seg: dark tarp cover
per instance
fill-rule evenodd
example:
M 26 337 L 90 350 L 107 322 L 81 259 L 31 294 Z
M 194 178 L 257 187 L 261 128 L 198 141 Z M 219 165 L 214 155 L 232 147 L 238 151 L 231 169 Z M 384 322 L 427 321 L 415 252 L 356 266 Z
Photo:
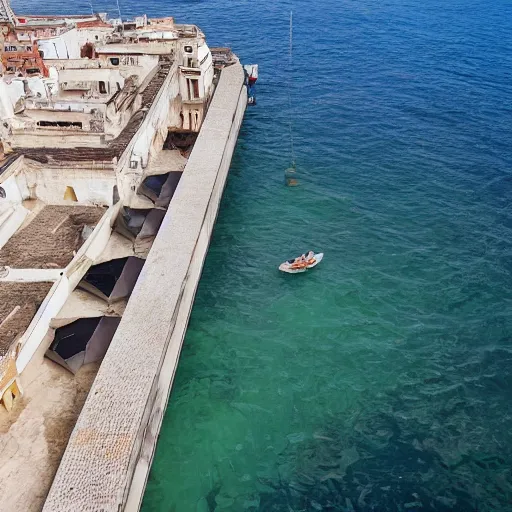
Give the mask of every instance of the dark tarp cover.
M 45 355 L 75 374 L 82 365 L 101 360 L 107 351 L 111 341 L 121 319 L 120 317 L 104 317 L 85 318 L 77 320 L 69 324 L 55 330 L 55 336 L 53 341 Z

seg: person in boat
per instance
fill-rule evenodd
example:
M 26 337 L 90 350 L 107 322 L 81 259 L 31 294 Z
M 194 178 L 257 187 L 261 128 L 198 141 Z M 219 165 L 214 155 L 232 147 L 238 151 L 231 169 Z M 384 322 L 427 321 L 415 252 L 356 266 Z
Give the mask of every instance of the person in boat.
M 316 254 L 312 251 L 307 251 L 309 252 L 305 253 L 298 257 L 294 259 L 288 260 L 287 261 L 290 265 L 297 264 L 304 264 L 314 258 L 314 254 Z
M 301 257 L 296 258 L 296 262 L 303 263 L 309 262 L 310 260 L 314 258 L 314 254 L 316 254 L 312 251 L 308 251 L 300 256 Z
M 314 251 L 310 251 L 304 255 L 305 261 L 309 261 L 314 258 L 315 254 Z

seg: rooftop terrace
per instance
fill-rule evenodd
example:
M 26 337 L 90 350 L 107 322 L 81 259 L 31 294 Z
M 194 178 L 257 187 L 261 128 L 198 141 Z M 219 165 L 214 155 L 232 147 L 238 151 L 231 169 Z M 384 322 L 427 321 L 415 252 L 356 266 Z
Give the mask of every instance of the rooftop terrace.
M 40 283 L 28 283 L 0 282 L 0 357 L 5 356 L 15 340 L 25 332 L 36 312 L 39 307 L 48 293 L 53 283 L 44 282 Z
M 64 268 L 73 259 L 74 255 L 84 242 L 83 231 L 85 226 L 92 228 L 96 225 L 104 213 L 106 208 L 90 206 L 73 206 L 45 206 L 33 219 L 29 224 L 10 238 L 0 251 L 0 266 L 8 266 L 14 268 L 32 268 L 36 269 L 51 268 Z M 5 299 L 0 288 L 0 302 Z
M 18 148 L 17 153 L 22 154 L 31 159 L 43 163 L 47 163 L 50 158 L 57 161 L 112 161 L 113 158 L 118 158 L 124 151 L 142 123 L 158 92 L 162 86 L 171 68 L 171 62 L 162 62 L 159 69 L 142 93 L 142 109 L 137 112 L 130 120 L 119 136 L 104 147 L 48 148 Z

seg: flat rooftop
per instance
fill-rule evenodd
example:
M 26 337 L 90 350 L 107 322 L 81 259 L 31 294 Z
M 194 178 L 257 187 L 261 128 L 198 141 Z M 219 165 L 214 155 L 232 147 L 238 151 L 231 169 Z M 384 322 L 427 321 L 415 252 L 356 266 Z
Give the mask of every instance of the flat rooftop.
M 98 162 L 103 161 L 111 161 L 115 157 L 119 158 L 124 151 L 142 123 L 149 109 L 156 97 L 171 69 L 171 63 L 167 62 L 162 62 L 159 69 L 142 93 L 142 110 L 135 114 L 117 138 L 110 142 L 104 147 L 45 148 L 18 148 L 15 153 L 25 155 L 25 157 L 43 163 L 48 163 L 49 158 L 58 161 L 94 161 Z
M 0 358 L 5 356 L 14 341 L 25 332 L 42 302 L 45 298 L 53 284 L 52 282 L 25 283 L 7 282 L 0 282 Z
M 106 211 L 104 207 L 64 205 L 66 206 L 46 206 L 24 227 L 14 234 L 0 250 L 0 266 L 8 266 L 12 268 L 32 268 L 36 269 L 51 268 L 64 268 L 71 262 L 76 251 L 80 248 L 84 241 L 82 234 L 84 226 L 94 228 Z M 0 302 L 5 299 L 0 289 Z

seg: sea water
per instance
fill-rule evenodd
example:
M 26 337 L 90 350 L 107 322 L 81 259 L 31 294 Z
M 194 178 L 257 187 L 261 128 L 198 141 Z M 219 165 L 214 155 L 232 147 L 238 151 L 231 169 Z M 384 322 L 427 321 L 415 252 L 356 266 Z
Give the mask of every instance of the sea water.
M 425 511 L 497 512 L 512 510 L 512 291 L 512 4 L 506 0 L 490 2 L 471 0 L 195 0 L 170 2 L 118 0 L 122 15 L 173 15 L 180 22 L 196 23 L 205 31 L 210 45 L 230 45 L 245 63 L 260 64 L 256 105 L 247 111 L 199 288 L 143 503 L 143 512 L 344 511 Z M 13 1 L 18 12 L 71 13 L 91 11 L 89 2 Z M 314 270 L 298 275 L 280 274 L 278 264 L 309 249 L 325 252 L 324 261 Z M 297 187 L 285 187 L 284 172 L 295 158 Z M 117 4 L 93 1 L 93 10 L 117 12 Z M 289 15 L 293 9 L 293 54 L 289 63 Z

